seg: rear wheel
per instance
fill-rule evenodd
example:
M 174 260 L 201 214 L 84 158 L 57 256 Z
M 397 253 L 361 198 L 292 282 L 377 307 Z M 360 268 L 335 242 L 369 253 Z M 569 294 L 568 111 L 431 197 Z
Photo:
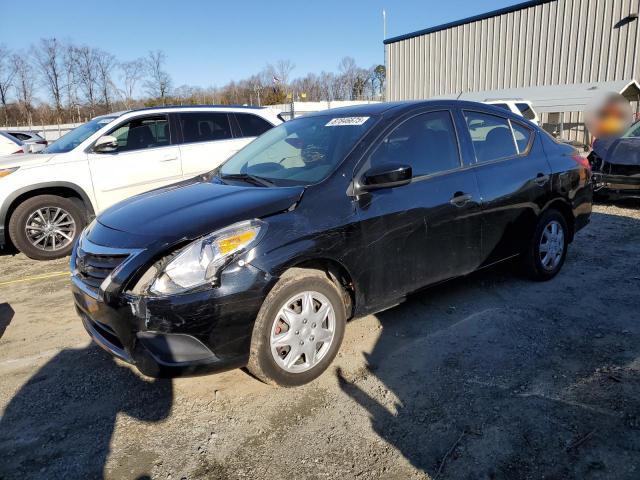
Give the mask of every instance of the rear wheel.
M 26 200 L 15 209 L 9 221 L 9 234 L 14 245 L 22 252 L 30 258 L 38 260 L 47 260 L 60 258 L 66 256 L 71 252 L 74 242 L 85 225 L 85 215 L 81 208 L 71 199 L 52 195 L 40 195 Z
M 559 211 L 551 209 L 544 212 L 540 217 L 533 236 L 523 257 L 524 270 L 532 278 L 538 280 L 548 280 L 554 277 L 561 270 L 566 258 L 569 234 L 565 218 Z
M 288 387 L 301 385 L 309 382 L 321 375 L 329 366 L 337 353 L 343 338 L 346 320 L 345 308 L 339 288 L 322 271 L 309 269 L 292 269 L 283 276 L 266 298 L 257 317 L 252 337 L 250 357 L 248 365 L 249 371 L 265 383 Z

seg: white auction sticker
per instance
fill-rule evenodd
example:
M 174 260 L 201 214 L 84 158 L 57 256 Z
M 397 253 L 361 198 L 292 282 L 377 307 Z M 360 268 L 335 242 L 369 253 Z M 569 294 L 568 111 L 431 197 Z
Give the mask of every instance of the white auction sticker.
M 330 120 L 325 126 L 357 126 L 362 125 L 371 117 L 338 117 Z

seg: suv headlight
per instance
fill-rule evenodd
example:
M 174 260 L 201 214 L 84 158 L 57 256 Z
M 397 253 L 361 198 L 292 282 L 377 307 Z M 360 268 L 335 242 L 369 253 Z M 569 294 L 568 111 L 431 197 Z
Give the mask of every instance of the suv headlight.
M 150 290 L 154 293 L 163 295 L 181 293 L 196 287 L 213 282 L 221 268 L 234 256 L 251 248 L 257 244 L 266 231 L 266 223 L 260 220 L 255 219 L 237 223 L 201 238 L 188 245 L 172 260 L 163 269 L 153 283 Z
M 0 178 L 7 176 L 16 171 L 20 167 L 12 167 L 14 168 L 0 169 Z

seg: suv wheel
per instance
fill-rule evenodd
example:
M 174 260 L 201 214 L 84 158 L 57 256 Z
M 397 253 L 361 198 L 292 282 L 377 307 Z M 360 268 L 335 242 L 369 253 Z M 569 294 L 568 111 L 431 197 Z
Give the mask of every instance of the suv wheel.
M 257 317 L 253 332 L 248 368 L 251 373 L 266 383 L 288 387 L 301 385 L 310 382 L 324 372 L 332 362 L 342 342 L 346 321 L 345 307 L 339 287 L 330 280 L 323 271 L 308 269 L 290 269 L 279 281 L 266 298 Z
M 14 245 L 29 258 L 40 260 L 47 260 L 60 258 L 66 256 L 71 252 L 74 242 L 84 227 L 86 215 L 82 210 L 73 200 L 53 195 L 42 195 L 27 199 L 16 208 L 9 221 L 9 235 Z
M 523 262 L 527 274 L 534 279 L 539 280 L 548 280 L 554 277 L 561 270 L 566 258 L 568 243 L 568 230 L 566 221 L 563 215 L 556 210 L 551 209 L 544 212 L 540 217 L 531 241 L 524 255 Z

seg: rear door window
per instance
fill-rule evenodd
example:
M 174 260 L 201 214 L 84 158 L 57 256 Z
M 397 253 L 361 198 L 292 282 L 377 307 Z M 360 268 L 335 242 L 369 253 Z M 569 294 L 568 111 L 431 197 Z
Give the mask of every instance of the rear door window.
M 231 129 L 228 114 L 224 112 L 208 112 L 192 112 L 182 113 L 179 115 L 183 138 L 183 143 L 207 142 L 221 140 L 227 140 L 232 138 Z
M 510 126 L 509 121 L 505 118 L 499 116 L 470 111 L 465 111 L 464 114 L 466 122 L 471 138 L 476 156 L 477 162 L 481 163 L 517 155 L 518 152 Z
M 162 147 L 170 144 L 169 123 L 166 115 L 153 115 L 155 116 L 138 117 L 120 125 L 108 134 L 117 138 L 118 144 L 117 152 L 131 151 L 140 149 Z
M 450 111 L 439 111 L 420 114 L 407 120 L 392 131 L 381 143 L 371 157 L 371 167 L 387 163 L 394 163 L 407 164 L 411 166 L 414 177 L 433 174 L 457 168 L 461 165 L 457 138 Z
M 273 127 L 273 125 L 257 115 L 242 113 L 234 113 L 240 128 L 242 137 L 256 137 L 267 131 Z

